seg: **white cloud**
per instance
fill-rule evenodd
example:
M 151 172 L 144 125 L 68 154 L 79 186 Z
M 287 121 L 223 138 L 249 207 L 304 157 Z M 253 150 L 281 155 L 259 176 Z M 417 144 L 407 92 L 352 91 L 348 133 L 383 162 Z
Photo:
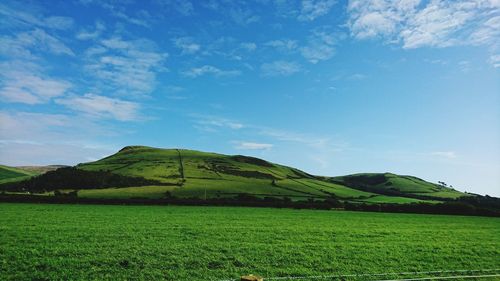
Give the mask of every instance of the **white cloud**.
M 183 55 L 184 54 L 193 54 L 199 51 L 200 51 L 201 47 L 199 44 L 194 43 L 194 42 L 193 38 L 189 37 L 180 37 L 182 38 L 177 38 L 172 40 L 177 48 L 181 49 Z
M 255 43 L 251 42 L 245 42 L 240 44 L 240 47 L 248 51 L 255 51 L 257 47 L 257 45 Z
M 111 1 L 89 0 L 80 1 L 83 5 L 94 4 L 106 10 L 113 16 L 117 18 L 125 21 L 131 24 L 144 27 L 150 27 L 149 18 L 150 20 L 151 16 L 148 12 L 144 10 L 140 10 L 132 9 L 130 10 L 136 11 L 134 16 L 127 14 L 126 5 L 132 3 L 129 1 Z
M 330 139 L 322 137 L 314 136 L 309 135 L 295 132 L 273 128 L 263 127 L 257 127 L 258 134 L 270 137 L 280 141 L 293 142 L 307 145 L 308 146 L 316 148 L 327 148 L 331 145 L 330 143 Z
M 166 87 L 166 91 L 170 93 L 177 93 L 185 91 L 186 89 L 183 87 L 175 85 L 169 85 L 167 86 Z
M 473 44 L 477 45 L 490 44 L 500 46 L 500 15 L 491 18 L 487 20 L 476 30 L 471 34 L 470 39 Z
M 58 129 L 63 128 L 71 127 L 71 120 L 67 115 L 27 112 L 14 112 L 0 111 L 0 136 L 3 141 L 28 140 L 31 142 L 37 142 L 45 139 L 49 139 L 58 136 Z
M 181 14 L 185 16 L 192 15 L 194 11 L 193 4 L 190 2 L 185 0 L 181 0 L 179 1 L 175 1 L 175 5 L 174 6 L 177 11 Z
M 37 45 L 37 47 L 46 49 L 46 50 L 55 54 L 64 54 L 74 56 L 73 51 L 58 39 L 48 34 L 44 31 L 40 29 L 36 29 L 28 34 L 23 34 L 24 38 L 27 42 L 31 41 L 30 43 Z M 33 39 L 34 41 L 29 40 Z
M 491 1 L 477 1 L 463 0 L 459 1 L 435 0 L 423 2 L 419 0 L 410 0 L 394 1 L 388 0 L 372 1 L 350 0 L 347 9 L 349 16 L 348 25 L 352 35 L 359 39 L 373 38 L 378 37 L 385 39 L 387 43 L 399 43 L 404 48 L 409 49 L 423 47 L 445 47 L 454 45 L 481 44 L 498 44 L 498 29 L 499 25 L 498 12 L 498 4 Z
M 74 56 L 73 51 L 61 41 L 55 37 L 50 35 L 43 30 L 38 28 L 31 31 L 19 33 L 14 37 L 6 36 L 0 37 L 0 53 L 12 58 L 13 57 L 21 57 L 27 59 L 31 59 L 35 57 L 34 53 L 41 51 L 43 51 L 59 55 L 63 54 L 71 56 Z
M 497 55 L 491 55 L 489 61 L 491 65 L 495 68 L 500 68 L 500 54 L 495 54 Z
M 473 19 L 475 15 L 474 10 L 466 8 L 460 8 L 460 6 L 444 2 L 436 2 L 436 5 L 429 5 L 423 9 L 415 13 L 414 17 L 407 19 L 408 27 L 401 30 L 400 35 L 403 41 L 403 48 L 415 48 L 425 46 L 429 46 L 444 47 L 457 44 L 457 38 L 453 36 L 456 31 L 464 26 L 469 21 Z
M 0 156 L 3 164 L 14 166 L 47 165 L 74 165 L 82 162 L 93 161 L 100 159 L 117 151 L 117 148 L 112 148 L 105 146 L 87 146 L 80 142 L 59 142 L 55 141 L 43 142 L 0 141 Z
M 149 40 L 144 39 L 132 40 L 124 40 L 115 36 L 114 38 L 99 41 L 103 45 L 97 45 L 92 47 L 87 50 L 86 64 L 84 67 L 88 74 L 98 79 L 92 82 L 102 91 L 105 91 L 115 95 L 122 95 L 139 97 L 148 95 L 153 91 L 156 86 L 156 78 L 157 72 L 162 72 L 167 70 L 163 65 L 164 61 L 168 56 L 168 54 L 156 51 L 157 47 L 155 43 Z
M 261 65 L 261 69 L 262 75 L 267 76 L 288 76 L 298 72 L 301 70 L 301 66 L 298 64 L 294 62 L 285 61 L 279 60 L 280 61 L 276 61 L 269 63 L 265 63 Z
M 10 64 L 2 64 L 0 67 L 1 70 L 0 77 L 3 82 L 3 84 L 0 90 L 0 95 L 4 102 L 10 102 L 30 104 L 38 104 L 48 102 L 50 99 L 64 95 L 72 85 L 71 83 L 63 80 L 43 77 L 35 72 L 31 72 L 26 69 L 9 69 Z
M 96 144 L 89 139 L 94 134 L 101 136 L 115 134 L 110 127 L 102 128 L 97 128 L 85 119 L 72 116 L 57 114 L 26 112 L 16 112 L 0 111 L 0 158 L 3 164 L 12 165 L 31 165 L 36 164 L 40 165 L 51 164 L 75 164 L 79 162 L 86 161 L 89 157 L 94 158 L 101 158 L 114 152 L 116 152 L 116 148 L 111 148 Z
M 264 143 L 246 142 L 242 141 L 244 142 L 237 142 L 234 148 L 236 149 L 243 150 L 268 150 L 272 148 L 273 146 L 273 144 Z
M 9 25 L 29 27 L 38 27 L 54 29 L 59 30 L 66 30 L 71 28 L 74 24 L 74 20 L 70 17 L 56 16 L 45 17 L 45 16 L 41 14 L 35 15 L 25 11 L 30 9 L 28 2 L 20 4 L 17 9 L 0 4 L 0 14 L 6 21 L 0 20 L 0 24 Z
M 302 6 L 300 14 L 298 19 L 302 21 L 311 21 L 321 16 L 328 14 L 331 9 L 335 4 L 337 0 L 302 0 Z
M 184 0 L 161 0 L 158 2 L 169 9 L 173 9 L 179 13 L 184 16 L 188 16 L 192 15 L 194 11 L 194 7 L 192 3 L 190 1 Z
M 93 31 L 86 30 L 84 29 L 79 32 L 76 37 L 77 39 L 82 40 L 93 40 L 98 38 L 106 28 L 104 24 L 100 22 L 96 22 L 95 25 L 95 27 Z
M 258 15 L 254 14 L 252 10 L 250 9 L 239 7 L 238 6 L 231 8 L 228 12 L 229 16 L 231 17 L 233 21 L 240 25 L 245 25 L 260 21 L 260 17 Z
M 190 77 L 195 78 L 203 75 L 210 74 L 217 76 L 237 76 L 241 74 L 241 71 L 237 70 L 222 70 L 216 67 L 209 65 L 204 65 L 204 66 L 192 68 L 186 71 L 182 72 L 182 74 L 188 77 Z
M 200 130 L 208 132 L 214 132 L 220 129 L 224 129 L 239 130 L 246 127 L 245 125 L 240 122 L 220 117 L 215 116 L 205 115 L 194 114 L 190 116 L 193 117 L 196 124 L 195 127 Z
M 265 43 L 264 45 L 267 46 L 272 47 L 282 52 L 291 52 L 297 49 L 298 45 L 296 40 L 284 39 L 280 40 L 273 40 Z
M 355 74 L 350 75 L 346 77 L 346 79 L 351 80 L 360 81 L 358 80 L 363 80 L 367 78 L 367 75 L 359 73 L 355 73 Z
M 327 60 L 331 58 L 335 55 L 335 48 L 336 40 L 335 36 L 331 33 L 324 31 L 320 31 L 316 30 L 309 36 L 307 45 L 301 48 L 300 49 L 302 56 L 310 62 L 315 64 L 323 60 Z
M 430 155 L 435 156 L 440 158 L 444 158 L 451 159 L 457 158 L 457 154 L 453 151 L 438 151 L 430 153 Z
M 60 99 L 56 99 L 56 103 L 66 106 L 71 109 L 80 112 L 93 116 L 103 118 L 113 118 L 120 121 L 127 121 L 136 120 L 138 117 L 139 104 L 133 102 L 101 96 L 89 93 L 82 96 L 74 96 Z
M 70 29 L 73 25 L 74 24 L 74 20 L 72 18 L 59 16 L 50 16 L 52 17 L 48 17 L 43 20 L 44 24 L 42 25 L 48 28 L 64 30 Z

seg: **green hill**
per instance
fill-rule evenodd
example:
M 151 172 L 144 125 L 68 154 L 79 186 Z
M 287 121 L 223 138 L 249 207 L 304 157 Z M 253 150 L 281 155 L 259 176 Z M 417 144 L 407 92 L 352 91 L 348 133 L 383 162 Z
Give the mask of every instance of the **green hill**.
M 444 186 L 428 182 L 416 177 L 410 176 L 398 175 L 390 173 L 364 173 L 362 174 L 357 174 L 330 178 L 329 181 L 333 183 L 341 184 L 349 187 L 361 190 L 390 196 L 398 196 L 423 199 L 421 198 L 438 199 L 454 199 L 463 196 L 468 195 Z
M 374 194 L 319 180 L 313 176 L 296 169 L 268 162 L 264 160 L 252 157 L 237 155 L 233 156 L 182 149 L 162 149 L 138 146 L 126 147 L 115 154 L 95 162 L 80 164 L 76 168 L 89 171 L 107 171 L 125 176 L 138 176 L 157 181 L 167 185 L 162 187 L 150 187 L 127 191 L 135 196 L 162 197 L 167 190 L 174 196 L 182 198 L 197 197 L 233 197 L 241 193 L 262 197 L 289 197 L 293 199 L 338 197 L 347 199 L 368 197 Z M 102 194 L 108 197 L 113 196 L 114 192 L 107 190 L 88 190 L 81 192 L 82 196 L 98 197 Z M 154 188 L 154 192 L 149 191 Z M 123 193 L 118 196 L 123 197 Z
M 18 181 L 26 179 L 31 177 L 32 176 L 38 174 L 36 173 L 27 171 L 17 168 L 7 166 L 3 165 L 0 165 L 0 184 L 5 183 Z
M 48 165 L 44 166 L 16 166 L 15 168 L 34 174 L 42 174 L 51 171 L 53 171 L 60 168 L 67 167 L 69 167 L 65 165 Z
M 25 180 L 20 182 L 0 185 L 0 188 L 5 190 L 41 192 L 47 195 L 54 194 L 55 189 L 59 192 L 70 192 L 78 189 L 77 196 L 83 198 L 145 198 L 156 199 L 169 197 L 182 198 L 234 198 L 240 196 L 251 196 L 261 198 L 288 198 L 293 201 L 304 200 L 325 200 L 332 198 L 342 201 L 372 203 L 395 203 L 436 202 L 466 195 L 457 191 L 421 180 L 414 177 L 389 174 L 362 174 L 339 177 L 324 177 L 314 176 L 294 168 L 268 162 L 258 158 L 239 155 L 232 156 L 184 149 L 164 149 L 141 146 L 128 146 L 116 153 L 98 161 L 80 164 L 72 168 L 63 168 L 26 180 L 27 174 L 11 174 L 10 179 Z

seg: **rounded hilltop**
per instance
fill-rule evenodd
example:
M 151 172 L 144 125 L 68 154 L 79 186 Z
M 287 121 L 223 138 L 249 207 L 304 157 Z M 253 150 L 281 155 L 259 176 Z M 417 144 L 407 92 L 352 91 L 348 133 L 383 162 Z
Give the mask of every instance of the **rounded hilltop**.
M 119 150 L 119 152 L 122 152 L 135 150 L 146 149 L 153 149 L 153 147 L 144 146 L 138 145 L 129 145 L 131 146 L 126 146 Z

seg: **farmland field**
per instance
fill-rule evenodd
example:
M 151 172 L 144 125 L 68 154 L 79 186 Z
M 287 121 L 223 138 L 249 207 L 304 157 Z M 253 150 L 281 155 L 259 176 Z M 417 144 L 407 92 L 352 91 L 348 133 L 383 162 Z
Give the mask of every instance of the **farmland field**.
M 230 207 L 130 206 L 24 204 L 1 203 L 0 211 L 0 280 L 86 280 L 90 279 L 109 280 L 235 280 L 242 274 L 255 273 L 265 277 L 326 275 L 370 273 L 389 273 L 411 271 L 472 270 L 500 269 L 500 222 L 499 218 L 352 212 Z M 390 274 L 376 277 L 348 277 L 343 280 L 371 280 L 418 277 L 427 275 L 404 276 Z

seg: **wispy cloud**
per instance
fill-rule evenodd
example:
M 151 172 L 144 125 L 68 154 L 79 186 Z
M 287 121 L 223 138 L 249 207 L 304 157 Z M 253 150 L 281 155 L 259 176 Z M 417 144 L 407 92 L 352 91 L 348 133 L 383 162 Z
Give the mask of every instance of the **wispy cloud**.
M 32 59 L 38 52 L 47 52 L 59 55 L 65 55 L 74 56 L 73 51 L 60 40 L 41 29 L 37 28 L 31 31 L 18 33 L 16 36 L 6 36 L 0 37 L 0 53 L 10 57 L 21 57 L 27 59 Z
M 16 80 L 13 80 L 8 81 L 5 86 L 0 89 L 0 96 L 7 102 L 13 102 L 29 104 L 37 104 L 44 103 L 55 97 L 63 95 L 71 85 L 70 83 L 63 81 L 42 78 L 31 74 L 15 73 L 10 73 L 6 74 Z
M 353 36 L 360 39 L 379 37 L 383 38 L 389 43 L 402 43 L 403 48 L 409 49 L 427 46 L 436 47 L 445 47 L 454 45 L 481 44 L 490 44 L 498 34 L 499 19 L 497 13 L 499 5 L 496 1 L 457 1 L 439 0 L 422 3 L 418 0 L 402 1 L 392 1 L 386 0 L 369 2 L 357 0 L 351 0 L 348 5 L 349 20 L 348 25 Z
M 39 113 L 18 111 L 18 112 L 0 111 L 0 135 L 2 140 L 7 141 L 21 140 L 38 141 L 42 141 L 54 137 L 55 135 L 60 136 L 57 133 L 60 128 L 71 126 L 71 120 L 68 116 L 60 114 Z
M 282 39 L 280 40 L 275 40 L 269 41 L 264 44 L 266 46 L 274 48 L 279 51 L 281 52 L 288 53 L 293 51 L 297 49 L 298 48 L 298 44 L 296 40 L 286 39 Z
M 255 43 L 251 42 L 244 42 L 240 44 L 240 47 L 248 51 L 255 51 L 257 47 L 257 45 Z
M 36 13 L 31 13 L 27 11 L 31 8 L 28 3 L 19 3 L 19 6 L 15 8 L 11 6 L 7 6 L 0 3 L 0 16 L 5 20 L 0 20 L 0 24 L 7 26 L 35 27 L 52 29 L 61 30 L 66 30 L 71 28 L 74 24 L 74 20 L 70 17 L 56 16 L 45 16 L 39 11 Z
M 193 54 L 199 51 L 200 51 L 201 47 L 199 44 L 194 43 L 194 39 L 190 37 L 179 37 L 181 38 L 176 38 L 171 40 L 173 41 L 175 46 L 181 50 L 182 54 Z
M 489 61 L 494 68 L 500 68 L 500 54 L 495 54 L 497 55 L 491 55 L 489 59 Z
M 85 69 L 89 75 L 98 79 L 94 81 L 98 89 L 117 95 L 141 97 L 149 95 L 156 88 L 156 73 L 165 71 L 164 62 L 168 55 L 167 53 L 157 51 L 157 47 L 155 43 L 147 39 L 127 40 L 118 37 L 114 37 L 106 40 L 101 40 L 99 45 L 94 46 L 87 50 L 87 55 Z
M 4 102 L 9 102 L 31 104 L 38 104 L 45 103 L 54 98 L 64 95 L 72 85 L 70 82 L 60 79 L 46 77 L 38 67 L 38 66 L 31 64 L 26 64 L 21 61 L 13 61 L 0 64 L 0 78 L 3 83 L 2 87 L 0 89 L 0 95 L 3 99 Z
M 220 117 L 215 116 L 205 115 L 194 114 L 190 117 L 194 118 L 195 128 L 199 129 L 203 131 L 207 131 L 212 132 L 217 131 L 217 129 L 226 129 L 237 130 L 247 127 L 243 123 L 236 121 Z
M 117 151 L 118 147 L 108 146 L 103 145 L 97 146 L 96 145 L 90 146 L 81 141 L 63 142 L 52 141 L 42 142 L 27 142 L 9 141 L 5 142 L 0 140 L 0 155 L 2 163 L 14 166 L 33 165 L 51 165 L 55 164 L 74 165 L 81 162 L 94 161 L 109 155 Z
M 93 30 L 82 29 L 76 36 L 77 39 L 82 40 L 91 40 L 99 38 L 104 30 L 106 29 L 105 25 L 101 22 L 96 22 Z
M 457 156 L 456 152 L 452 151 L 438 151 L 434 152 L 431 152 L 430 155 L 433 156 L 440 158 L 452 159 L 457 158 Z
M 302 6 L 300 14 L 298 19 L 302 21 L 311 21 L 321 16 L 328 14 L 331 9 L 335 4 L 337 0 L 302 0 Z
M 471 34 L 470 39 L 473 44 L 480 45 L 487 44 L 500 45 L 500 15 L 496 16 L 492 17 L 485 21 Z
M 83 113 L 93 117 L 104 118 L 112 118 L 121 121 L 129 121 L 138 119 L 139 104 L 133 102 L 101 96 L 93 94 L 86 94 L 82 96 L 72 96 L 55 100 L 57 104 L 63 105 L 75 111 Z
M 271 137 L 276 140 L 289 142 L 293 142 L 303 144 L 311 147 L 318 148 L 328 148 L 330 145 L 330 138 L 325 137 L 315 136 L 305 134 L 286 130 L 279 129 L 267 127 L 261 127 L 259 126 L 254 128 L 258 129 L 257 130 L 257 134 L 266 136 Z
M 181 15 L 185 16 L 189 16 L 193 14 L 194 12 L 194 7 L 192 3 L 190 1 L 186 0 L 163 0 L 159 1 L 159 3 L 164 6 L 170 9 L 172 9 L 179 13 Z
M 263 76 L 288 76 L 298 72 L 301 71 L 301 66 L 297 63 L 295 62 L 279 60 L 280 61 L 276 61 L 269 63 L 265 63 L 261 65 L 261 72 Z
M 223 70 L 211 65 L 204 65 L 204 66 L 192 68 L 181 73 L 185 76 L 194 78 L 208 74 L 210 74 L 214 75 L 218 77 L 225 76 L 237 76 L 241 74 L 241 71 L 237 70 Z
M 243 26 L 260 21 L 260 17 L 258 13 L 255 12 L 252 6 L 252 2 L 244 1 L 221 1 L 211 0 L 209 1 L 204 1 L 200 2 L 204 7 L 220 13 L 228 17 L 235 23 L 239 25 Z
M 126 5 L 130 3 L 129 1 L 120 1 L 116 2 L 112 1 L 90 0 L 84 0 L 79 2 L 85 5 L 89 5 L 93 4 L 102 8 L 108 11 L 111 15 L 128 23 L 144 27 L 150 27 L 150 23 L 149 21 L 151 17 L 149 13 L 144 10 L 136 10 L 135 15 L 131 15 L 127 13 Z
M 309 36 L 307 45 L 300 49 L 302 56 L 310 62 L 314 64 L 318 63 L 320 61 L 327 60 L 333 57 L 335 53 L 335 46 L 337 39 L 333 33 L 322 30 L 316 30 L 311 33 L 313 34 Z
M 272 148 L 273 146 L 273 144 L 263 143 L 249 142 L 243 141 L 237 141 L 239 142 L 234 142 L 235 144 L 234 148 L 240 150 L 268 150 Z
M 245 8 L 237 6 L 232 8 L 229 11 L 229 15 L 233 20 L 235 22 L 238 24 L 243 25 L 251 24 L 252 23 L 257 22 L 261 19 L 260 18 L 257 14 L 254 14 L 252 10 L 248 8 Z

